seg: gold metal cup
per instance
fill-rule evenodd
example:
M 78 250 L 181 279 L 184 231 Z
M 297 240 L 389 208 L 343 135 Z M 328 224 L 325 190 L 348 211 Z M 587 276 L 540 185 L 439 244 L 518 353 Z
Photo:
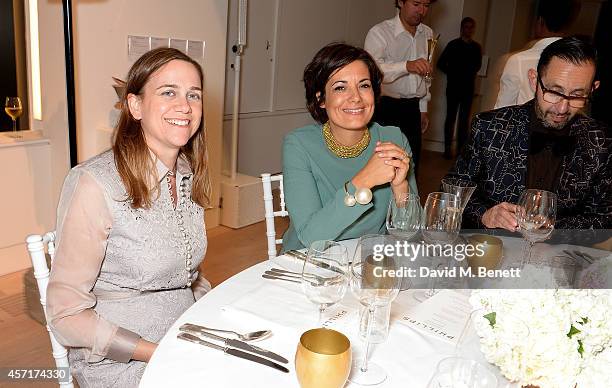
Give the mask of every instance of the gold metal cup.
M 344 334 L 330 329 L 322 328 L 305 331 L 300 338 L 295 357 L 295 366 L 297 378 L 301 388 L 339 388 L 344 387 L 349 375 L 352 361 L 352 357 L 349 339 Z
M 468 239 L 469 243 L 475 247 L 481 243 L 482 255 L 479 255 L 479 251 L 475 248 L 475 253 L 467 256 L 468 263 L 474 274 L 478 269 L 480 267 L 484 267 L 488 270 L 497 268 L 503 256 L 503 243 L 501 239 L 493 236 L 480 234 L 476 234 L 469 237 Z

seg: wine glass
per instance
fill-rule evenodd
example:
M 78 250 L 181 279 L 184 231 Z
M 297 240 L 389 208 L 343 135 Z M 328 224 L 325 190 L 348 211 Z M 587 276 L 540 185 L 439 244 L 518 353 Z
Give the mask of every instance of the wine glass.
M 422 223 L 422 234 L 423 238 L 427 244 L 433 245 L 434 264 L 438 261 L 435 257 L 439 251 L 442 257 L 443 245 L 448 244 L 452 244 L 458 236 L 460 228 L 461 212 L 459 205 L 459 200 L 455 194 L 439 192 L 433 192 L 428 195 L 423 212 Z M 435 281 L 433 277 L 430 277 L 428 291 L 420 290 L 413 293 L 414 298 L 418 301 L 422 302 L 435 294 Z M 441 263 L 434 267 L 441 267 L 444 263 L 444 259 Z
M 398 238 L 407 240 L 411 238 L 419 232 L 421 223 L 422 210 L 419 197 L 416 194 L 408 193 L 398 198 L 392 195 L 389 204 L 386 220 L 386 227 L 389 233 Z
M 455 194 L 440 192 L 433 192 L 428 195 L 423 212 L 422 231 L 423 238 L 427 243 L 436 244 L 450 244 L 457 238 L 460 228 L 460 221 L 461 217 L 460 202 Z
M 530 261 L 533 246 L 535 243 L 547 240 L 553 232 L 556 219 L 557 195 L 548 191 L 537 189 L 527 189 L 520 196 L 516 213 L 519 230 L 526 241 L 524 247 L 522 257 L 522 264 Z
M 448 357 L 439 362 L 433 375 L 426 388 L 496 388 L 498 383 L 497 378 L 485 365 L 470 359 L 458 357 Z
M 16 138 L 20 138 L 21 136 L 17 134 L 16 120 L 22 115 L 23 111 L 21 101 L 19 97 L 6 97 L 5 106 L 5 111 L 11 118 L 13 122 L 13 128 L 12 137 Z
M 333 305 L 341 300 L 345 295 L 348 283 L 348 253 L 346 247 L 334 241 L 328 240 L 322 240 L 320 241 L 314 241 L 310 246 L 302 270 L 302 288 L 304 293 L 309 300 L 319 306 L 319 317 L 318 324 L 322 325 L 323 314 L 326 308 Z
M 401 266 L 395 253 L 389 255 L 389 246 L 393 246 L 395 241 L 391 235 L 366 235 L 359 239 L 353 260 L 349 268 L 351 289 L 362 305 L 367 308 L 368 316 L 366 327 L 365 346 L 365 352 L 363 358 L 356 360 L 352 368 L 349 381 L 359 385 L 374 385 L 382 383 L 388 375 L 381 366 L 373 363 L 368 363 L 368 359 L 373 316 L 377 308 L 384 308 L 394 300 L 398 294 L 402 278 L 391 274 L 397 273 Z
M 441 180 L 443 191 L 447 193 L 455 194 L 459 200 L 459 208 L 463 214 L 464 209 L 476 188 L 477 186 L 476 184 L 470 181 L 461 179 L 456 177 L 448 177 Z

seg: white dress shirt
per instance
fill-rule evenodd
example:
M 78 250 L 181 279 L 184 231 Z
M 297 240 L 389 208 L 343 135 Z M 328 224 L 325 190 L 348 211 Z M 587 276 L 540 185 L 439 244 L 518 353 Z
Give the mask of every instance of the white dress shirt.
M 542 51 L 550 44 L 561 37 L 553 37 L 539 40 L 530 48 L 526 50 L 520 51 L 510 56 L 504 68 L 500 81 L 500 88 L 494 109 L 512 105 L 520 105 L 534 98 L 535 90 L 530 87 L 528 76 L 528 70 L 532 68 L 537 70 L 537 65 Z
M 427 39 L 434 37 L 432 29 L 422 23 L 418 25 L 414 36 L 407 31 L 401 22 L 398 14 L 393 18 L 384 21 L 371 28 L 366 37 L 364 47 L 376 61 L 384 74 L 384 79 L 382 87 L 382 95 L 397 98 L 420 98 L 419 105 L 421 112 L 427 112 L 427 104 L 431 97 L 428 87 L 422 76 L 407 72 L 406 67 L 406 62 L 415 60 L 419 58 L 427 59 Z

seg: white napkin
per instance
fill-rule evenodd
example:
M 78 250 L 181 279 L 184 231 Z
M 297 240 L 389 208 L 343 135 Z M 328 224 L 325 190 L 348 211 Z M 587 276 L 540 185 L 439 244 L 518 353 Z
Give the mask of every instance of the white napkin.
M 300 334 L 309 329 L 318 327 L 318 306 L 308 300 L 301 292 L 301 287 L 289 288 L 269 281 L 267 281 L 248 291 L 242 296 L 222 308 L 223 313 L 232 319 L 253 321 L 258 322 L 257 326 L 269 327 L 276 332 L 281 332 L 292 335 Z M 324 319 L 323 326 L 343 332 L 348 331 L 351 326 L 356 326 L 359 312 L 353 301 L 346 297 L 341 303 L 330 307 L 324 312 Z

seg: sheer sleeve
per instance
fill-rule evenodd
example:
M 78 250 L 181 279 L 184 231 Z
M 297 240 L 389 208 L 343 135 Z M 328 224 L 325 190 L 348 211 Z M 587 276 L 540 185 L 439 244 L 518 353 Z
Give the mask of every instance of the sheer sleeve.
M 104 258 L 108 236 L 112 227 L 112 217 L 107 206 L 103 190 L 89 173 L 77 167 L 70 172 L 64 184 L 58 208 L 56 233 L 58 237 L 56 257 L 53 263 L 47 293 L 47 315 L 48 323 L 59 342 L 66 346 L 83 348 L 87 348 L 87 360 L 92 363 L 108 358 L 121 362 L 126 362 L 130 360 L 140 336 L 126 329 L 117 326 L 98 315 L 93 309 L 96 303 L 96 297 L 92 291 L 100 270 Z
M 197 279 L 194 282 L 191 287 L 194 294 L 195 301 L 199 299 L 212 289 L 211 283 L 205 278 L 202 272 L 199 272 Z

